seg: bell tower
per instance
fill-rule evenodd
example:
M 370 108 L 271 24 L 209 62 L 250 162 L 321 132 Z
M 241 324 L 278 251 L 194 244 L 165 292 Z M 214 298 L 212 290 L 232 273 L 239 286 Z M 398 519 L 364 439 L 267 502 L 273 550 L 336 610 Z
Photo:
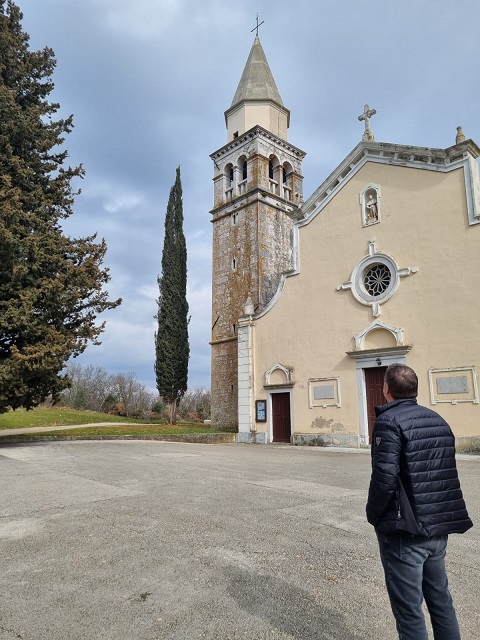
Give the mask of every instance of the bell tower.
M 287 141 L 290 113 L 282 101 L 257 34 L 230 108 L 225 113 L 228 143 L 211 155 L 214 165 L 214 206 L 211 212 L 213 227 L 212 324 L 212 374 L 211 385 L 212 407 L 212 425 L 217 427 L 238 426 L 238 352 L 237 337 L 238 319 L 248 310 L 248 315 L 254 315 L 262 311 L 275 294 L 282 274 L 292 269 L 292 226 L 302 200 L 302 163 L 305 153 Z

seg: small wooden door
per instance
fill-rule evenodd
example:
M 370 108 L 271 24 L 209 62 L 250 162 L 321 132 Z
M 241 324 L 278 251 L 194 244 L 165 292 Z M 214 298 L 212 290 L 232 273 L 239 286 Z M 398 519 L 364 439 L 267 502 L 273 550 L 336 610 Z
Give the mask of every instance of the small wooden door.
M 290 400 L 290 392 L 284 393 L 274 393 L 271 395 L 272 401 L 272 412 L 273 442 L 290 442 L 291 434 Z
M 383 393 L 384 375 L 385 375 L 386 367 L 378 366 L 376 367 L 364 369 L 365 377 L 368 425 L 369 441 L 371 444 L 373 430 L 376 417 L 375 412 L 375 407 L 386 403 Z

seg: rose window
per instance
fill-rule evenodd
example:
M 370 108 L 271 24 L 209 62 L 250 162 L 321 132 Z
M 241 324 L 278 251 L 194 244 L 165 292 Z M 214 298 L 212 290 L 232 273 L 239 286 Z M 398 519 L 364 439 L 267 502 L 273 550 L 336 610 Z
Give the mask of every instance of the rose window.
M 388 289 L 392 279 L 392 275 L 390 270 L 386 264 L 378 263 L 372 266 L 365 271 L 364 276 L 363 283 L 368 294 L 374 297 L 380 296 L 382 294 Z
M 350 289 L 355 300 L 362 304 L 371 306 L 374 318 L 381 314 L 380 305 L 385 303 L 395 292 L 399 285 L 400 278 L 417 272 L 417 267 L 407 267 L 399 269 L 394 259 L 385 253 L 377 252 L 374 239 L 370 239 L 368 255 L 364 256 L 356 265 L 353 270 L 349 281 L 337 286 L 337 291 Z

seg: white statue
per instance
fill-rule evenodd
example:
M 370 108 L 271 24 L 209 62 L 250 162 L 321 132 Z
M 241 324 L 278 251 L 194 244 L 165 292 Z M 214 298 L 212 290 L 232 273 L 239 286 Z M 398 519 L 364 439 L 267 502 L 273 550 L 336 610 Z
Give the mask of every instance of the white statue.
M 377 201 L 375 198 L 374 194 L 371 193 L 366 203 L 367 215 L 367 222 L 372 222 L 378 220 L 378 210 Z

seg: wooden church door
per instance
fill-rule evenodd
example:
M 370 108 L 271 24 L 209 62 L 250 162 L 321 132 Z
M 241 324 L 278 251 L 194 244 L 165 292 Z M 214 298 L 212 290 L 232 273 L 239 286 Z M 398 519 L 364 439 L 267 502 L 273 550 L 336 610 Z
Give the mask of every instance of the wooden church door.
M 272 416 L 273 438 L 273 442 L 290 442 L 291 432 L 290 401 L 290 393 L 274 393 L 271 395 L 272 401 Z
M 386 403 L 383 393 L 384 376 L 387 367 L 378 366 L 364 369 L 365 377 L 368 425 L 369 441 L 371 444 L 374 425 L 376 417 L 375 412 L 375 406 L 379 406 Z

